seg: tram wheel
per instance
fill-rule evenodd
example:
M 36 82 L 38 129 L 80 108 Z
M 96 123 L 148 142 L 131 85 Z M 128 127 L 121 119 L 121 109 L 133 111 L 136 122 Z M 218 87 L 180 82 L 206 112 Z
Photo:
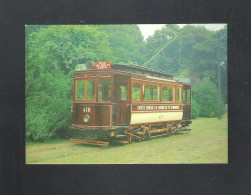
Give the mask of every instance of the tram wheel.
M 146 139 L 151 139 L 151 133 L 152 132 L 148 131 L 146 133 Z
M 169 132 L 169 135 L 172 135 L 173 134 L 173 130 L 171 126 L 168 132 Z

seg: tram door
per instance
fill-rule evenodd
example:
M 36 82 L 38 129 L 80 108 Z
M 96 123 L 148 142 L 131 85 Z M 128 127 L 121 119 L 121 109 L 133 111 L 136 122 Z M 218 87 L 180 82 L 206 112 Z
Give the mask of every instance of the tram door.
M 128 125 L 130 121 L 130 107 L 129 84 L 130 80 L 128 76 L 118 75 L 114 75 L 114 82 L 113 101 L 113 121 L 115 124 L 116 125 Z
M 184 83 L 183 90 L 183 120 L 191 120 L 191 86 L 189 85 L 185 85 Z

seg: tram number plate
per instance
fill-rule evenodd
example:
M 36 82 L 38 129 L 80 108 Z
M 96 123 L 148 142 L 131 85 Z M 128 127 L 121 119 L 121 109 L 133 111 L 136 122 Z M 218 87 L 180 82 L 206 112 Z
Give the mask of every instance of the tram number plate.
M 163 117 L 162 113 L 160 116 L 159 114 L 159 119 L 162 119 Z
M 89 108 L 91 107 L 83 107 L 83 112 L 85 112 L 89 113 L 91 109 Z

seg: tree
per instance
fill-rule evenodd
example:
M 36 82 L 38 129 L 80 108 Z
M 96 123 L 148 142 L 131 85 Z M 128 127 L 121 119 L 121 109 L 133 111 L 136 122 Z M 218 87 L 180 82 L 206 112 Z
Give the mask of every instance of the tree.
M 216 85 L 208 78 L 205 78 L 204 80 L 193 87 L 193 99 L 195 99 L 198 104 L 200 109 L 199 114 L 200 112 L 200 116 L 207 117 L 212 117 L 217 116 L 218 112 L 218 94 Z
M 192 103 L 192 113 L 190 114 L 192 114 L 191 118 L 194 119 L 198 118 L 200 114 L 200 108 L 196 100 L 193 98 Z
M 146 61 L 150 60 L 153 56 L 155 54 L 169 42 L 176 37 L 180 33 L 180 29 L 178 25 L 170 24 L 166 24 L 162 29 L 155 31 L 154 35 L 150 36 L 146 41 L 145 55 Z M 179 52 L 179 43 L 178 45 L 177 40 L 169 45 L 160 53 L 147 65 L 148 67 L 164 71 L 173 74 L 178 72 Z
M 154 35 L 147 39 L 146 48 L 145 52 L 148 59 L 149 59 L 161 48 L 167 43 L 174 39 L 177 35 L 181 33 L 180 37 L 175 40 L 162 51 L 149 65 L 149 66 L 168 72 L 172 74 L 179 73 L 187 69 L 190 73 L 189 77 L 194 77 L 199 79 L 203 79 L 205 77 L 210 77 L 210 79 L 215 81 L 217 77 L 216 55 L 217 47 L 217 40 L 215 36 L 217 34 L 213 31 L 208 30 L 204 27 L 187 25 L 180 29 L 177 25 L 167 25 L 160 30 L 155 31 Z
M 51 26 L 47 28 L 43 28 L 35 32 L 29 33 L 28 32 L 26 46 L 26 73 L 26 128 L 26 137 L 31 140 L 42 141 L 49 139 L 69 127 L 71 119 L 71 113 L 69 112 L 72 100 L 72 82 L 73 72 L 76 66 L 90 60 L 93 61 L 104 61 L 108 59 L 113 59 L 113 55 L 111 51 L 106 33 L 98 31 L 92 27 L 88 26 L 62 26 L 58 25 L 56 26 Z M 29 31 L 29 25 L 25 28 Z
M 219 59 L 217 59 L 217 63 L 219 63 L 223 62 L 225 64 L 219 68 L 221 68 L 221 79 L 222 91 L 222 95 L 224 102 L 226 102 L 228 101 L 227 94 L 227 66 L 228 68 L 227 63 L 228 63 L 227 58 L 227 27 L 225 24 L 224 28 L 216 32 L 217 33 L 216 36 L 218 36 L 219 42 Z
M 144 61 L 143 50 L 144 45 L 143 36 L 138 26 L 136 25 L 98 25 L 94 27 L 96 28 L 100 31 L 106 32 L 108 36 L 109 42 L 113 52 L 115 59 L 114 57 L 113 63 L 134 64 L 143 64 Z
M 65 75 L 60 69 L 58 69 L 49 74 L 42 73 L 34 82 L 34 90 L 31 96 L 26 97 L 26 138 L 29 140 L 44 141 L 58 134 L 66 129 L 70 126 L 71 116 L 70 109 L 72 101 L 71 94 L 72 79 L 69 75 Z

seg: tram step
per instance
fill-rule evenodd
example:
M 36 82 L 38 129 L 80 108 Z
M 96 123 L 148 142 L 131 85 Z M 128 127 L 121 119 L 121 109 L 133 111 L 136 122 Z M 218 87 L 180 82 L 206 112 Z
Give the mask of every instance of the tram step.
M 127 134 L 135 137 L 139 139 L 143 140 L 145 139 L 139 136 L 137 136 L 133 134 L 126 132 L 125 133 Z
M 119 141 L 115 141 L 113 142 L 120 143 L 124 143 L 125 144 L 130 142 L 128 141 L 121 141 L 117 140 Z
M 90 140 L 84 140 L 74 139 L 70 139 L 70 142 L 74 143 L 78 143 L 83 144 L 90 145 L 105 146 L 109 146 L 109 142 L 96 141 Z
M 151 138 L 159 137 L 169 135 L 167 134 L 160 134 L 162 135 L 151 136 Z
M 118 135 L 114 136 L 117 138 L 127 137 L 127 135 Z
M 181 131 L 191 131 L 191 129 L 184 129 L 182 130 L 178 130 Z

